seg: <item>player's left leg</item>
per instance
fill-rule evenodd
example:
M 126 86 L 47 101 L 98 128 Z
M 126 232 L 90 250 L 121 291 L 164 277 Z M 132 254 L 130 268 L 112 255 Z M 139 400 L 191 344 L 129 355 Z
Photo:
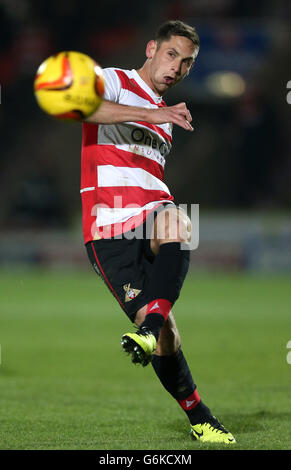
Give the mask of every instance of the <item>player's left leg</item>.
M 201 413 L 205 414 L 208 409 L 202 403 L 198 393 L 196 385 L 193 380 L 190 370 L 181 348 L 181 340 L 180 336 L 173 313 L 170 312 L 166 321 L 161 329 L 155 352 L 151 362 L 155 372 L 165 389 L 172 395 L 187 415 L 191 424 L 201 421 Z M 144 321 L 146 311 L 146 307 L 144 307 L 137 312 L 135 322 L 139 327 Z
M 172 312 L 170 312 L 167 319 L 160 332 L 159 338 L 157 342 L 156 349 L 151 362 L 154 370 L 161 383 L 164 387 L 174 398 L 186 414 L 191 425 L 190 432 L 193 438 L 202 442 L 215 442 L 228 444 L 235 443 L 234 437 L 221 424 L 212 414 L 210 410 L 202 401 L 198 393 L 196 384 L 194 383 L 190 369 L 182 351 L 180 335 Z M 146 312 L 146 306 L 138 310 L 136 317 L 135 322 L 139 327 L 143 322 Z

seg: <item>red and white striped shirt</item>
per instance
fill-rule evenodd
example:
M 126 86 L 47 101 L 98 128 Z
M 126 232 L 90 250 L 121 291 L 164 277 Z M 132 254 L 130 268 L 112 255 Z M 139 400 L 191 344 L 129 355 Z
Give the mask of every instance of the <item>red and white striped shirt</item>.
M 143 223 L 149 212 L 162 203 L 173 201 L 173 197 L 163 181 L 165 160 L 171 149 L 172 133 L 172 123 L 155 125 L 145 122 L 128 122 L 108 125 L 87 123 L 83 123 L 82 153 L 81 168 L 81 191 L 83 214 L 83 234 L 85 243 L 95 239 L 112 237 L 125 232 Z M 103 70 L 105 78 L 105 99 L 122 104 L 141 107 L 154 108 L 167 106 L 161 98 L 157 96 L 141 78 L 136 70 L 125 70 L 114 68 L 108 68 Z

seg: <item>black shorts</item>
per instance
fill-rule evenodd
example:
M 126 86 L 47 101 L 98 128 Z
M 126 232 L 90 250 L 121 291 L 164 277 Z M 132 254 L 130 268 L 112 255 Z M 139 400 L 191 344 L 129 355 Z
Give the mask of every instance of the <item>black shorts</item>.
M 133 323 L 138 310 L 150 301 L 148 289 L 149 281 L 153 271 L 153 264 L 155 257 L 150 247 L 150 235 L 153 222 L 158 212 L 164 209 L 168 204 L 163 204 L 150 214 L 143 225 L 134 230 L 134 238 L 130 239 L 131 232 L 120 235 L 120 238 L 114 238 L 102 239 L 88 242 L 86 245 L 87 252 L 92 265 L 96 272 L 103 280 L 124 311 Z

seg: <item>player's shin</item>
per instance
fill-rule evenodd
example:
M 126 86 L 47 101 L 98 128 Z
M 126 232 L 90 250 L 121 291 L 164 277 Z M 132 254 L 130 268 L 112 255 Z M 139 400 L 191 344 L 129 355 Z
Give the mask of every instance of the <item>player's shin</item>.
M 209 409 L 202 401 L 198 393 L 196 385 L 193 380 L 190 369 L 181 349 L 180 349 L 173 354 L 168 356 L 162 356 L 154 355 L 151 362 L 154 370 L 157 376 L 164 387 L 173 397 L 184 411 L 186 414 L 191 424 L 195 424 L 205 420 L 205 417 L 211 416 L 211 413 Z
M 200 405 L 196 411 L 197 404 L 198 406 L 201 401 L 200 397 L 197 391 L 196 385 L 193 380 L 191 372 L 181 349 L 180 349 L 173 354 L 168 356 L 162 356 L 154 355 L 152 361 L 152 365 L 160 381 L 164 387 L 176 400 L 181 407 L 185 411 L 191 423 L 193 421 L 194 417 L 199 411 Z
M 161 245 L 159 252 L 154 262 L 154 271 L 149 286 L 149 294 L 150 300 L 147 306 L 145 321 L 140 325 L 140 331 L 145 331 L 150 330 L 157 340 L 161 329 L 167 319 L 172 306 L 178 298 L 189 267 L 190 253 L 188 249 L 181 249 L 181 242 L 170 242 Z

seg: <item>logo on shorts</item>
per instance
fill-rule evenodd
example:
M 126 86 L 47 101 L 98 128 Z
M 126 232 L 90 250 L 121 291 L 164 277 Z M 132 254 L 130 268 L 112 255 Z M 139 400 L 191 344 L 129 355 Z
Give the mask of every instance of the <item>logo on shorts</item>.
M 131 288 L 130 283 L 124 285 L 123 288 L 125 291 L 125 302 L 127 302 L 136 298 L 136 296 L 142 291 L 138 289 Z

